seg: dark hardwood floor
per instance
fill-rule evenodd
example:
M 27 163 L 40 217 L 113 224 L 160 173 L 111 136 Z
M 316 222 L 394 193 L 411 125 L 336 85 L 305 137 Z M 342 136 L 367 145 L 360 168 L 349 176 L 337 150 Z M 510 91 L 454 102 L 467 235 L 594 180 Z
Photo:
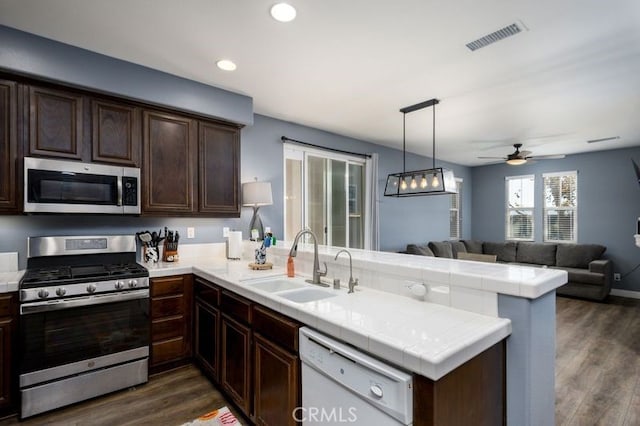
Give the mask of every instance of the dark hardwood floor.
M 138 425 L 177 426 L 193 420 L 201 415 L 226 405 L 243 424 L 248 424 L 233 407 L 195 366 L 189 365 L 171 371 L 152 376 L 147 384 L 87 401 L 29 418 L 19 423 L 16 417 L 0 421 L 0 426 L 16 425 L 33 426 L 37 425 L 92 426 L 111 426 Z
M 556 377 L 556 425 L 582 425 L 640 425 L 640 300 L 611 297 L 604 304 L 565 298 L 557 296 Z
M 557 297 L 556 403 L 556 424 L 569 426 L 588 425 L 627 426 L 640 425 L 640 300 L 610 297 L 606 303 L 600 303 Z M 180 425 L 216 408 L 227 405 L 241 421 L 248 424 L 233 407 L 195 366 L 191 365 L 151 377 L 146 385 L 118 392 L 18 422 L 15 417 L 0 421 L 0 426 L 15 425 L 107 425 L 111 426 L 130 425 Z

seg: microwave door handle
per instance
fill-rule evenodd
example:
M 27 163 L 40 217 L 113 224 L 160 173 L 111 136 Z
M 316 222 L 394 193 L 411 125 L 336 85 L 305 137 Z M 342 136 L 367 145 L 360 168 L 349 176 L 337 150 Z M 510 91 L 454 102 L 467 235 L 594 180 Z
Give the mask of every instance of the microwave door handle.
M 117 181 L 117 206 L 122 206 L 123 202 L 123 191 L 122 176 L 118 176 Z

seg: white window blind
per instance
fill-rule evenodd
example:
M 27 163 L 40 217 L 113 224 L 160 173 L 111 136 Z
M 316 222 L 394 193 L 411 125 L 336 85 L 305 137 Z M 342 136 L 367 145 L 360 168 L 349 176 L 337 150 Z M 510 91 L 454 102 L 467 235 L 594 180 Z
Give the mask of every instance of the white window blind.
M 462 179 L 456 179 L 456 183 L 457 193 L 451 194 L 450 197 L 450 240 L 459 240 L 461 237 L 461 230 L 462 220 L 461 213 L 462 209 L 461 204 L 462 195 L 463 183 Z
M 577 193 L 577 171 L 543 174 L 544 203 L 543 224 L 543 237 L 545 242 L 566 242 L 573 243 L 577 242 L 577 210 L 578 206 Z
M 506 240 L 534 241 L 534 194 L 535 179 L 534 175 L 525 175 L 523 176 L 516 176 L 506 177 L 506 215 L 505 219 L 506 231 Z

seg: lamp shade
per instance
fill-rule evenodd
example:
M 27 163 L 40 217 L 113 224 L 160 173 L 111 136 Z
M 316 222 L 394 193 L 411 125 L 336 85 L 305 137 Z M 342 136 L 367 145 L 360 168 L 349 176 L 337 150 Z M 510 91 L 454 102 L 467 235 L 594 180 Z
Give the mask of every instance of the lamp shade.
M 242 184 L 242 202 L 243 206 L 264 206 L 273 204 L 272 196 L 271 183 L 269 182 L 261 182 L 256 181 Z

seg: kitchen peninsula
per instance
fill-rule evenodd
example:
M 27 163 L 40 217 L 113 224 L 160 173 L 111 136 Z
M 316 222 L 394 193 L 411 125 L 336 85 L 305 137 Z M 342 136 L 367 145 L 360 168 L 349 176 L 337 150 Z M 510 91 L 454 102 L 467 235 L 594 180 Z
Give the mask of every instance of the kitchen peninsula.
M 280 243 L 269 251 L 270 260 L 277 266 L 271 271 L 252 271 L 246 268 L 255 244 L 246 242 L 244 261 L 228 261 L 223 258 L 224 246 L 213 248 L 210 256 L 186 258 L 184 252 L 178 264 L 161 263 L 150 267 L 150 278 L 192 273 L 252 301 L 265 306 L 408 370 L 433 380 L 437 380 L 474 357 L 506 338 L 506 412 L 507 424 L 554 424 L 555 292 L 555 288 L 567 282 L 566 272 L 556 270 L 421 257 L 392 253 L 352 250 L 354 275 L 360 279 L 359 291 L 349 296 L 344 289 L 338 297 L 299 304 L 247 286 L 253 278 L 283 275 L 288 249 L 287 244 Z M 349 278 L 348 260 L 333 261 L 338 248 L 320 247 L 320 260 L 328 263 L 328 278 L 338 278 L 345 284 Z M 310 275 L 312 262 L 311 245 L 301 245 L 296 261 L 296 273 Z M 412 295 L 410 286 L 423 284 L 427 291 L 423 299 Z

